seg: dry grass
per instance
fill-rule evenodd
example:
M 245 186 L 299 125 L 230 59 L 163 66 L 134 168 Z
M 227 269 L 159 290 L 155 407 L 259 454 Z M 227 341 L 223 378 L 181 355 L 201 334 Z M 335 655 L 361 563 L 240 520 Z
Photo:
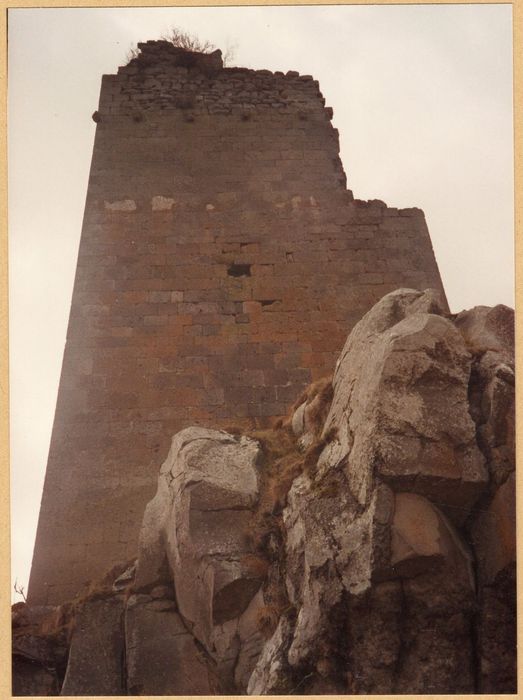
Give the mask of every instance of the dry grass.
M 331 377 L 318 381 L 318 392 L 310 399 L 309 404 L 307 418 L 312 427 L 312 430 L 315 436 L 320 434 L 327 418 L 332 402 L 334 392 Z
M 251 578 L 262 579 L 266 578 L 269 569 L 270 563 L 267 559 L 253 554 L 248 554 L 243 556 L 240 563 L 242 568 L 243 573 L 246 577 Z
M 72 600 L 60 605 L 54 613 L 45 618 L 38 624 L 15 628 L 12 635 L 30 634 L 34 636 L 49 639 L 61 643 L 69 644 L 75 627 L 77 616 L 86 603 L 111 597 L 117 595 L 112 589 L 112 583 L 134 562 L 134 558 L 131 562 L 116 564 L 99 579 L 86 585 Z M 130 586 L 119 594 L 129 596 Z
M 266 639 L 270 638 L 274 632 L 276 628 L 282 612 L 275 604 L 268 604 L 259 609 L 256 616 L 256 623 L 258 629 Z
M 229 432 L 236 435 L 244 434 L 258 441 L 262 449 L 263 457 L 260 473 L 260 497 L 252 519 L 249 534 L 251 546 L 256 554 L 246 556 L 245 563 L 257 576 L 265 579 L 263 590 L 266 605 L 258 612 L 258 626 L 262 634 L 268 638 L 272 635 L 282 614 L 292 614 L 293 607 L 288 600 L 284 581 L 285 575 L 284 553 L 285 549 L 285 536 L 282 515 L 292 483 L 304 471 L 313 479 L 320 453 L 334 436 L 332 431 L 321 440 L 320 435 L 332 401 L 332 384 L 330 378 L 323 378 L 308 387 L 296 403 L 286 419 L 278 421 L 272 429 L 246 431 L 240 428 L 228 428 Z M 308 426 L 313 434 L 313 443 L 305 452 L 301 450 L 291 427 L 293 412 L 305 401 L 309 402 Z
M 259 612 L 258 626 L 264 635 L 271 636 L 282 614 L 291 610 L 284 583 L 284 531 L 282 519 L 282 512 L 287 502 L 288 493 L 295 478 L 305 471 L 310 477 L 314 476 L 318 458 L 325 445 L 334 436 L 330 434 L 323 439 L 319 437 L 332 400 L 332 386 L 330 378 L 323 378 L 312 384 L 304 391 L 286 419 L 278 421 L 272 429 L 247 430 L 240 426 L 230 426 L 225 429 L 235 436 L 245 435 L 259 442 L 263 453 L 263 462 L 260 474 L 260 497 L 251 523 L 250 538 L 254 553 L 245 555 L 242 564 L 248 576 L 265 579 L 264 596 L 267 603 Z M 75 598 L 59 607 L 56 613 L 30 629 L 30 634 L 69 643 L 73 632 L 78 614 L 86 603 L 118 595 L 112 589 L 113 582 L 133 564 L 132 560 L 114 566 L 101 578 L 87 585 Z M 291 428 L 292 415 L 295 409 L 305 401 L 310 405 L 308 419 L 313 428 L 314 441 L 304 454 L 300 449 Z M 120 593 L 126 599 L 132 594 L 133 589 L 131 584 Z M 15 634 L 28 633 L 27 626 L 15 629 Z
M 295 410 L 304 402 L 310 403 L 318 394 L 320 394 L 330 386 L 330 390 L 332 391 L 332 375 L 323 377 L 308 385 L 300 395 L 293 405 L 290 412 L 291 417 Z M 332 400 L 332 393 L 331 398 Z

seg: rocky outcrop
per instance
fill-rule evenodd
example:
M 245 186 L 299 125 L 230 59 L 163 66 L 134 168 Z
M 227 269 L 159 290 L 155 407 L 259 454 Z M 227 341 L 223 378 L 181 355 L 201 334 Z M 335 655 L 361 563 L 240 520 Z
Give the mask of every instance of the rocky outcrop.
M 253 554 L 249 544 L 249 533 L 254 507 L 259 497 L 258 482 L 259 443 L 246 437 L 237 438 L 227 433 L 199 428 L 189 428 L 175 435 L 168 458 L 161 469 L 156 497 L 147 506 L 141 531 L 135 587 L 140 592 L 173 577 L 180 617 L 216 667 L 226 691 L 234 687 L 239 677 L 245 675 L 244 669 L 236 674 L 237 663 L 242 667 L 246 663 L 245 654 L 252 657 L 252 651 L 242 653 L 241 641 L 256 645 L 256 628 L 245 619 L 253 616 L 248 610 L 262 584 L 263 576 L 249 565 L 249 555 Z M 263 638 L 258 634 L 258 652 Z
M 12 609 L 12 694 L 18 696 L 56 695 L 60 692 L 67 663 L 68 649 L 68 641 L 56 624 L 57 608 L 53 606 L 29 606 L 24 603 L 16 603 Z
M 202 695 L 207 694 L 381 694 L 510 693 L 516 690 L 514 403 L 513 313 L 505 307 L 480 307 L 451 317 L 434 292 L 401 289 L 386 296 L 362 318 L 349 336 L 332 378 L 315 383 L 299 398 L 289 419 L 272 430 L 246 436 L 193 427 L 176 434 L 159 476 L 157 493 L 145 511 L 136 566 L 123 566 L 104 600 L 84 601 L 72 638 L 62 694 Z M 60 681 L 55 677 L 40 680 L 47 693 Z M 94 644 L 93 630 L 104 643 Z
M 132 695 L 207 695 L 215 692 L 212 676 L 192 634 L 188 631 L 181 618 L 172 599 L 138 594 L 131 597 L 127 605 L 125 621 L 125 631 L 127 678 L 128 693 Z
M 479 609 L 477 648 L 479 685 L 484 693 L 515 692 L 516 609 L 515 416 L 514 331 L 514 311 L 501 305 L 493 308 L 480 306 L 459 314 L 455 320 L 473 357 L 469 389 L 471 414 L 476 424 L 477 441 L 485 457 L 490 477 L 489 485 L 468 524 L 468 530 L 476 557 Z

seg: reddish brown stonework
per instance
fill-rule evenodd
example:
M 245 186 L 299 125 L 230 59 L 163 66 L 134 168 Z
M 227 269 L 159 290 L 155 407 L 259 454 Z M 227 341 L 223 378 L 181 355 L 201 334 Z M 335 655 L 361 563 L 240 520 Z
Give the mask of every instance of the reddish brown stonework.
M 283 414 L 308 382 L 331 372 L 350 329 L 379 298 L 398 287 L 442 287 L 423 213 L 417 209 L 393 210 L 380 201 L 362 202 L 352 198 L 339 156 L 338 135 L 316 81 L 309 76 L 219 67 L 215 61 L 188 60 L 164 41 L 140 45 L 142 55 L 113 75 L 103 77 L 92 164 L 59 392 L 28 595 L 32 604 L 61 602 L 117 562 L 134 556 L 143 509 L 154 493 L 158 469 L 174 432 L 193 424 L 217 427 L 229 425 L 260 426 Z

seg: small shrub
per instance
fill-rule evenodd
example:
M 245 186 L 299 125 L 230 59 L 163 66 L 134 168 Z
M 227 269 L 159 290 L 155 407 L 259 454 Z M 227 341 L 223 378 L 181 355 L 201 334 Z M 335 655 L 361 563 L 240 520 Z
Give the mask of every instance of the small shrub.
M 172 27 L 169 31 L 161 36 L 161 40 L 169 42 L 174 46 L 189 52 L 202 53 L 210 53 L 218 49 L 213 43 L 208 40 L 203 40 L 196 36 L 177 27 Z M 227 67 L 234 58 L 236 46 L 227 44 L 225 51 L 222 54 L 223 65 Z M 139 57 L 141 52 L 136 46 L 131 45 L 126 56 L 127 64 Z

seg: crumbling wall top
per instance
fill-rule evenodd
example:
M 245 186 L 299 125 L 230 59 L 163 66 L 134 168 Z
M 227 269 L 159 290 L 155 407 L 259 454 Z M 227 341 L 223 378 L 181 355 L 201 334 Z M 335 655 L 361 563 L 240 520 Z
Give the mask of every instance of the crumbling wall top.
M 130 72 L 125 69 L 130 66 L 139 70 L 148 66 L 162 64 L 166 67 L 181 67 L 196 70 L 210 77 L 223 69 L 222 53 L 220 49 L 207 53 L 194 51 L 175 46 L 172 42 L 165 40 L 152 40 L 143 43 L 139 43 L 137 47 L 140 53 L 129 62 L 128 66 L 124 67 L 118 72 Z
M 171 113 L 181 110 L 186 121 L 191 121 L 202 116 L 235 114 L 247 121 L 253 119 L 258 112 L 269 112 L 293 119 L 297 116 L 300 121 L 330 121 L 333 116 L 332 108 L 326 106 L 317 81 L 310 75 L 301 75 L 295 71 L 286 72 L 223 66 L 222 52 L 218 49 L 210 53 L 192 51 L 174 46 L 170 41 L 158 40 L 138 44 L 139 54 L 126 65 L 118 69 L 118 75 L 104 75 L 96 122 L 111 117 L 129 116 L 138 121 L 142 119 L 144 111 Z

